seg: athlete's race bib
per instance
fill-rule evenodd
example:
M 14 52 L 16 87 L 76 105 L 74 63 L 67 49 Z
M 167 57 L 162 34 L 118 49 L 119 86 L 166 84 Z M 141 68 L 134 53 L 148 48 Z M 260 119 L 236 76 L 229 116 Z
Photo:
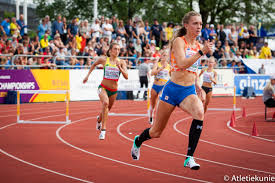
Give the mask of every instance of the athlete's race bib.
M 199 64 L 200 64 L 200 59 L 198 59 L 193 65 L 186 69 L 187 70 L 193 72 L 197 72 Z M 197 52 L 193 50 L 192 50 L 189 48 L 187 48 L 186 51 L 186 58 L 188 58 L 196 54 Z
M 104 77 L 105 79 L 118 80 L 119 78 L 119 72 L 120 72 L 118 68 L 115 67 L 105 66 L 105 77 Z

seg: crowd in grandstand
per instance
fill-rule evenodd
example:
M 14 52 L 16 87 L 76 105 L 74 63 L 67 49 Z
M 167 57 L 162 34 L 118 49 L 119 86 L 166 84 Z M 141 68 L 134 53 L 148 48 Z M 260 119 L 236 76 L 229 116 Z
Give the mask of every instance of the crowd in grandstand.
M 148 21 L 144 21 L 138 18 L 130 19 L 125 22 L 114 16 L 110 19 L 103 16 L 91 23 L 86 20 L 81 20 L 75 18 L 69 22 L 59 14 L 51 23 L 49 15 L 42 19 L 37 29 L 37 35 L 31 39 L 25 31 L 24 16 L 20 15 L 19 21 L 14 18 L 6 18 L 1 22 L 0 31 L 0 54 L 15 55 L 19 54 L 30 55 L 46 55 L 42 57 L 24 56 L 15 57 L 14 61 L 9 56 L 1 56 L 1 65 L 6 65 L 0 69 L 9 69 L 11 65 L 37 65 L 43 68 L 54 68 L 57 64 L 61 68 L 71 68 L 72 65 L 74 69 L 89 68 L 94 61 L 95 57 L 107 55 L 110 43 L 117 42 L 121 48 L 120 57 L 132 57 L 127 59 L 128 68 L 133 68 L 138 65 L 146 59 L 150 59 L 152 63 L 160 57 L 159 51 L 166 48 L 175 31 L 180 25 L 164 22 L 161 25 L 156 18 L 150 26 Z M 245 73 L 241 60 L 244 58 L 263 58 L 268 59 L 272 58 L 272 53 L 267 43 L 261 48 L 256 47 L 257 38 L 257 34 L 254 26 L 250 25 L 248 29 L 244 24 L 236 25 L 230 24 L 225 26 L 221 25 L 206 24 L 202 30 L 201 35 L 198 39 L 203 44 L 204 40 L 210 40 L 215 43 L 212 53 L 217 62 L 216 67 L 229 68 L 235 68 L 234 73 Z M 201 66 L 206 64 L 205 60 L 212 55 L 207 55 L 202 59 Z M 20 67 L 14 67 L 14 69 L 21 69 L 25 66 Z M 81 58 L 80 56 L 86 56 Z

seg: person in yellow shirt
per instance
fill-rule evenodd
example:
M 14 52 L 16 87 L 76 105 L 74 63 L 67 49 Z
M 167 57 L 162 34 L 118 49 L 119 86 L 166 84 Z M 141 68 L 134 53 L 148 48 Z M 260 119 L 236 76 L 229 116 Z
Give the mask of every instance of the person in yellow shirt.
M 269 43 L 265 42 L 263 48 L 262 46 L 261 51 L 259 57 L 261 59 L 271 59 L 272 58 L 271 54 L 271 50 L 268 46 L 268 44 Z
M 20 28 L 18 24 L 16 23 L 16 19 L 14 16 L 11 21 L 10 27 L 11 33 L 11 35 L 18 35 Z
M 167 34 L 166 33 L 167 39 L 169 42 L 173 35 L 173 23 L 168 23 L 168 25 L 165 29 L 165 31 Z
M 81 48 L 82 37 L 79 33 L 77 34 L 75 40 L 76 38 L 76 45 L 78 50 L 79 50 L 80 52 Z
M 43 38 L 43 39 L 40 40 L 40 44 L 42 49 L 48 47 L 49 45 L 48 36 L 46 33 Z

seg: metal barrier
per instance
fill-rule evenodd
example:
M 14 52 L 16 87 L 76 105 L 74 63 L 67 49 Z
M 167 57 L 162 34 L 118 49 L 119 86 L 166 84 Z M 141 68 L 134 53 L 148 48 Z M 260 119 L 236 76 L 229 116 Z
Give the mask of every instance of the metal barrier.
M 16 58 L 21 57 L 30 57 L 35 58 L 33 57 L 44 58 L 52 58 L 52 63 L 55 64 L 56 64 L 56 60 L 58 57 L 59 56 L 45 55 L 30 55 L 20 54 L 16 55 L 6 54 L 0 54 L 0 58 L 3 57 L 11 57 L 11 65 L 0 65 L 0 67 L 9 67 L 12 69 L 18 67 L 22 67 L 30 69 L 32 68 L 36 68 L 45 67 L 45 65 L 15 65 L 14 62 Z M 118 57 L 121 59 L 128 60 L 135 64 L 131 66 L 131 69 L 134 69 L 138 67 L 140 61 L 145 59 L 152 60 L 152 61 L 156 59 L 155 57 L 137 57 L 139 58 L 133 57 Z M 89 66 L 85 65 L 86 66 L 76 65 L 71 65 L 65 64 L 67 65 L 57 65 L 53 68 L 55 69 L 57 68 L 72 69 L 76 68 L 79 69 L 89 69 Z M 85 56 L 63 56 L 66 58 L 85 58 L 96 59 L 99 57 Z M 217 63 L 219 63 L 223 60 L 235 60 L 232 58 L 221 58 L 219 59 L 218 59 Z M 232 67 L 228 67 L 226 68 L 218 66 L 214 68 L 221 69 L 232 69 Z M 240 67 L 234 67 L 234 69 L 238 69 L 243 67 L 244 66 Z M 209 58 L 202 58 L 202 60 L 206 60 Z M 201 66 L 198 68 L 200 69 L 203 67 Z

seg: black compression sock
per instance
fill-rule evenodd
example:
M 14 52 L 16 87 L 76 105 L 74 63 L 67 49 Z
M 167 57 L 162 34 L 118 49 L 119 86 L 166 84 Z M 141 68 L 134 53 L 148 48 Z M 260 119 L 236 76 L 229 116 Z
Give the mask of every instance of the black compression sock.
M 136 146 L 139 147 L 140 147 L 143 142 L 152 138 L 150 137 L 149 132 L 150 128 L 148 128 L 144 130 L 135 141 Z
M 189 134 L 189 142 L 188 147 L 187 156 L 193 156 L 194 153 L 198 143 L 201 133 L 203 125 L 203 121 L 199 120 L 193 119 L 190 129 Z

